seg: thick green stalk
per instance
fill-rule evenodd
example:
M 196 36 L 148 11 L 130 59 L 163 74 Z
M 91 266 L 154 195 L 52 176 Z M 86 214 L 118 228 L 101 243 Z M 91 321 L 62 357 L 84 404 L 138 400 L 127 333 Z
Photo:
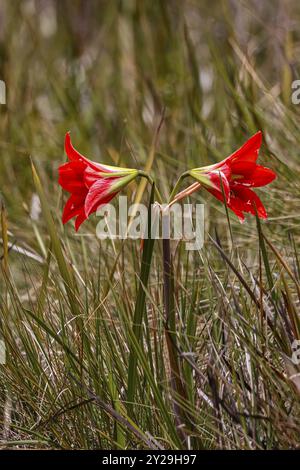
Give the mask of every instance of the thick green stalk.
M 144 242 L 143 252 L 141 266 L 139 288 L 135 306 L 133 325 L 133 332 L 139 344 L 142 340 L 142 320 L 145 313 L 146 305 L 146 292 L 150 271 L 151 262 L 154 244 L 154 239 L 151 238 L 151 207 L 154 201 L 155 184 L 153 182 L 148 211 L 148 236 Z M 127 384 L 128 388 L 127 396 L 128 406 L 128 413 L 132 415 L 132 407 L 136 390 L 137 378 L 137 355 L 133 344 L 131 342 L 130 351 L 128 373 L 128 380 Z

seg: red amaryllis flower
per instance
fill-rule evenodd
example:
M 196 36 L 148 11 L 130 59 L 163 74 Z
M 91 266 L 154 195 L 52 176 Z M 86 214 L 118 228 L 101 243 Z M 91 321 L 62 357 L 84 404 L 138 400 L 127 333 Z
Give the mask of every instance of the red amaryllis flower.
M 250 213 L 255 215 L 256 211 L 259 217 L 265 219 L 267 215 L 265 208 L 259 197 L 251 188 L 264 186 L 273 181 L 276 177 L 275 172 L 270 169 L 257 164 L 257 160 L 262 141 L 262 133 L 259 131 L 248 140 L 244 145 L 231 155 L 224 160 L 216 164 L 210 166 L 193 169 L 187 173 L 195 179 L 206 189 L 218 199 L 224 203 L 224 195 L 228 206 L 237 216 L 242 223 L 244 220 L 244 213 Z
M 69 161 L 59 167 L 59 183 L 65 190 L 71 194 L 64 208 L 62 219 L 64 224 L 75 217 L 75 229 L 77 231 L 82 223 L 94 212 L 100 207 L 111 201 L 116 194 L 139 174 L 139 170 L 115 167 L 94 162 L 89 160 L 78 152 L 72 145 L 69 132 L 65 137 L 65 150 L 68 157 Z

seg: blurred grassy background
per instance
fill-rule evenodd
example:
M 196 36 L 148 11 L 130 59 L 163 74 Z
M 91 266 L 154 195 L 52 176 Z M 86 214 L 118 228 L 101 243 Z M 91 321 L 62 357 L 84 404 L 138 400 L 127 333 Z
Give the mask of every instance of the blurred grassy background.
M 75 236 L 72 223 L 63 229 L 60 219 L 64 198 L 57 183 L 57 168 L 65 159 L 63 144 L 65 132 L 70 129 L 75 147 L 89 158 L 111 164 L 120 164 L 143 169 L 147 163 L 155 129 L 165 107 L 165 117 L 151 171 L 166 199 L 179 174 L 192 167 L 212 163 L 229 155 L 260 128 L 266 138 L 259 160 L 279 173 L 275 183 L 258 191 L 269 212 L 269 220 L 262 225 L 264 233 L 277 252 L 263 245 L 254 217 L 241 226 L 234 216 L 230 216 L 233 244 L 224 208 L 206 193 L 192 196 L 206 206 L 206 242 L 203 252 L 188 256 L 181 247 L 173 247 L 179 257 L 176 265 L 178 337 L 182 353 L 189 353 L 190 363 L 183 366 L 189 392 L 188 412 L 194 416 L 190 446 L 238 448 L 296 447 L 299 436 L 299 385 L 286 379 L 291 373 L 282 354 L 290 358 L 292 341 L 299 333 L 299 242 L 300 106 L 291 104 L 291 82 L 299 77 L 300 5 L 296 0 L 277 1 L 115 0 L 108 1 L 2 0 L 0 4 L 0 78 L 6 82 L 7 105 L 0 105 L 0 192 L 7 211 L 10 276 L 5 269 L 1 295 L 2 327 L 10 359 L 2 371 L 1 402 L 4 445 L 32 445 L 56 447 L 149 447 L 125 426 L 125 432 L 108 411 L 96 410 L 85 399 L 96 401 L 91 394 L 96 393 L 124 417 L 129 337 L 138 281 L 140 253 L 138 243 L 130 241 L 122 247 L 120 264 L 114 265 L 120 244 L 100 244 L 93 238 L 85 240 Z M 147 296 L 146 349 L 150 372 L 141 366 L 136 415 L 131 416 L 142 434 L 149 432 L 165 447 L 180 447 L 176 427 L 166 426 L 167 412 L 174 406 L 167 387 L 168 368 L 164 359 L 160 246 L 154 256 L 151 282 Z M 37 210 L 29 156 L 37 166 L 64 253 L 79 284 L 76 303 L 88 327 L 89 345 L 78 350 L 80 363 L 87 367 L 85 378 L 72 366 L 66 344 L 53 344 L 53 332 L 60 331 L 70 347 L 77 343 L 72 321 L 77 315 L 64 293 L 62 273 L 49 254 L 49 224 Z M 250 289 L 272 303 L 271 307 L 257 306 L 228 263 L 214 247 L 208 236 L 219 233 L 219 242 Z M 266 308 L 274 323 L 270 326 L 258 314 Z M 75 382 L 65 378 L 68 367 L 79 375 Z M 167 400 L 164 412 L 156 402 L 159 393 Z M 97 220 L 93 219 L 83 227 L 92 234 Z M 133 201 L 137 186 L 131 185 L 128 192 Z M 159 388 L 154 394 L 149 373 Z M 80 402 L 77 412 L 67 411 Z M 262 356 L 266 362 L 260 371 Z M 111 332 L 106 323 L 114 325 Z
M 166 118 L 152 172 L 161 176 L 162 191 L 165 195 L 180 171 L 214 161 L 227 155 L 258 129 L 264 130 L 267 143 L 266 161 L 280 173 L 281 188 L 286 188 L 288 183 L 298 184 L 298 107 L 291 104 L 291 81 L 297 78 L 298 24 L 299 7 L 297 2 L 181 1 L 114 1 L 65 2 L 24 0 L 13 2 L 1 2 L 0 16 L 2 23 L 0 41 L 1 77 L 7 86 L 7 106 L 1 106 L 1 189 L 7 204 L 15 208 L 15 215 L 19 217 L 23 202 L 30 200 L 32 188 L 28 156 L 32 155 L 53 177 L 58 164 L 65 158 L 62 144 L 65 132 L 69 129 L 78 148 L 89 156 L 110 163 L 120 155 L 123 162 L 131 166 L 143 167 L 148 154 L 156 120 L 166 106 Z M 282 215 L 274 196 L 268 192 L 273 215 Z

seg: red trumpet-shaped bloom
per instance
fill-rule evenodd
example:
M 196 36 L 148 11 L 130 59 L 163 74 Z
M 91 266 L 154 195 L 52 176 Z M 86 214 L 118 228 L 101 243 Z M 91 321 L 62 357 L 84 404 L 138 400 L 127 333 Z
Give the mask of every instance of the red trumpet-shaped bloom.
M 64 224 L 75 217 L 75 229 L 77 231 L 82 223 L 94 212 L 100 207 L 110 202 L 116 194 L 139 174 L 138 170 L 115 167 L 94 162 L 89 160 L 78 152 L 72 145 L 69 132 L 65 137 L 65 150 L 68 157 L 69 161 L 59 167 L 59 183 L 63 189 L 70 193 L 70 197 L 67 201 L 63 211 L 62 220 Z
M 265 219 L 267 218 L 267 213 L 263 204 L 257 194 L 251 188 L 264 186 L 272 182 L 276 177 L 276 173 L 270 169 L 256 163 L 261 145 L 262 141 L 262 132 L 257 132 L 240 148 L 224 160 L 216 164 L 205 167 L 193 169 L 189 173 L 192 177 L 196 179 L 199 183 L 219 200 L 223 202 L 225 197 L 227 205 L 238 217 L 242 223 L 244 220 L 244 213 L 250 213 L 255 215 L 256 211 L 259 217 Z

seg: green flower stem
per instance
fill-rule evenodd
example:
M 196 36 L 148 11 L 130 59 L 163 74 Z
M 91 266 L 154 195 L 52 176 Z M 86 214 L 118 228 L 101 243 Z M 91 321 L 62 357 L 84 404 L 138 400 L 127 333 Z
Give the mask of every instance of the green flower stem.
M 177 192 L 182 180 L 186 177 L 189 176 L 189 172 L 187 171 L 188 172 L 184 172 L 178 179 L 173 189 L 169 198 L 169 204 L 172 201 Z
M 184 403 L 187 399 L 187 395 L 181 373 L 176 340 L 176 326 L 175 303 L 174 278 L 170 242 L 169 238 L 162 239 L 163 245 L 163 274 L 164 296 L 165 330 L 166 340 L 171 372 L 170 385 L 174 395 L 174 414 L 180 440 L 185 448 L 187 444 L 187 436 L 186 432 L 190 424 L 183 407 L 178 402 Z M 134 318 L 134 333 L 141 345 L 141 329 L 142 317 L 145 313 L 145 297 L 144 286 L 147 286 L 153 247 L 153 241 L 150 241 L 151 246 L 147 261 L 148 268 L 146 271 L 142 261 L 141 277 L 145 278 L 141 283 L 139 295 L 141 301 L 137 303 Z M 132 404 L 134 400 L 136 385 L 136 379 L 137 361 L 132 350 L 129 362 L 128 387 L 128 411 L 131 416 L 133 411 Z M 139 176 L 147 179 L 151 184 L 155 193 L 159 203 L 162 204 L 162 198 L 154 183 L 153 179 L 145 172 L 139 170 Z M 170 195 L 169 204 L 176 194 L 183 178 L 189 176 L 189 172 L 184 172 L 177 181 Z M 147 255 L 146 250 L 148 247 L 149 240 L 146 240 L 143 255 Z
M 135 305 L 133 321 L 132 334 L 137 342 L 131 341 L 130 348 L 127 387 L 127 410 L 130 417 L 134 417 L 134 407 L 133 405 L 136 399 L 136 392 L 138 380 L 137 370 L 138 362 L 138 354 L 144 354 L 142 336 L 142 323 L 146 313 L 146 291 L 148 284 L 150 273 L 154 243 L 155 240 L 151 238 L 151 206 L 154 201 L 155 184 L 153 182 L 148 209 L 148 236 L 145 240 L 143 250 L 139 280 L 139 287 Z
M 154 186 L 155 193 L 158 201 L 161 205 L 162 203 L 162 197 L 153 179 L 150 175 L 143 171 L 139 171 L 139 176 L 142 177 L 146 178 L 149 182 L 150 184 Z

